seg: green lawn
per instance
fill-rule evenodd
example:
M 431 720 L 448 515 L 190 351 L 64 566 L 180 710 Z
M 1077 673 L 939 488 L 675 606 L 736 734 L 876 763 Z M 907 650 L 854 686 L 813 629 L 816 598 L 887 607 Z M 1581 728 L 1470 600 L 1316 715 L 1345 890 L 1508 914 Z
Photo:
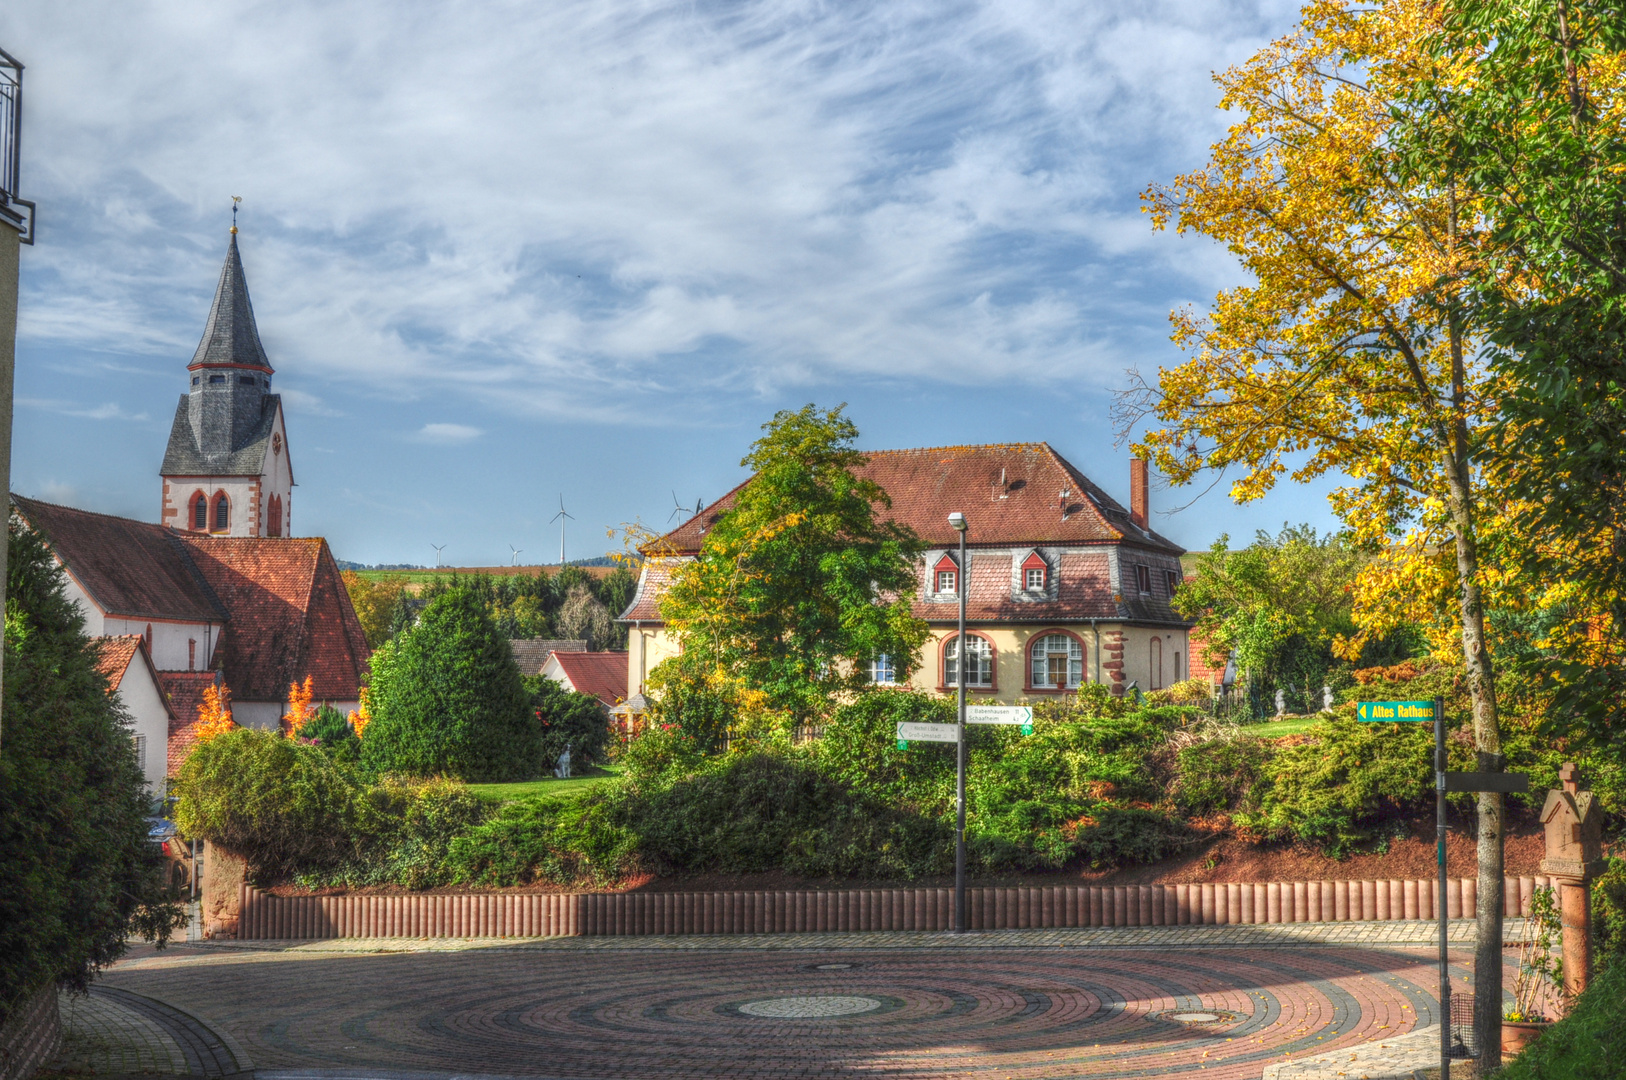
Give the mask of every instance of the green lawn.
M 621 773 L 618 766 L 593 767 L 587 773 L 562 780 L 552 778 L 522 782 L 475 784 L 468 785 L 469 790 L 482 799 L 499 803 L 541 795 L 560 797 L 574 797 L 609 781 Z
M 1279 720 L 1272 720 L 1243 726 L 1244 730 L 1260 738 L 1272 739 L 1299 734 L 1307 730 L 1313 725 L 1321 721 L 1325 717 L 1313 715 L 1300 717 L 1289 717 Z

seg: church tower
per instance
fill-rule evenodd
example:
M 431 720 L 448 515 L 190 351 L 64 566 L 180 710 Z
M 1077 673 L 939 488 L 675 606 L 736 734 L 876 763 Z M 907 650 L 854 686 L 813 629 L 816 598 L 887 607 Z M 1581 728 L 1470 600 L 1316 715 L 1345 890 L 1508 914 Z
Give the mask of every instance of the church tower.
M 279 537 L 291 535 L 291 490 L 293 483 L 280 396 L 271 392 L 272 368 L 259 337 L 249 297 L 234 224 L 217 289 L 199 345 L 188 368 L 189 391 L 181 396 L 161 469 L 163 483 L 161 524 L 185 531 L 235 537 Z

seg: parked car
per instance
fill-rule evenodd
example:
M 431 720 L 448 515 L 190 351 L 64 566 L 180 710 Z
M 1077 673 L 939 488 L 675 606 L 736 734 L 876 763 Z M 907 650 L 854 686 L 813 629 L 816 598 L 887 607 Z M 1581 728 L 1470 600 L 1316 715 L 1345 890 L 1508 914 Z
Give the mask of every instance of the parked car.
M 179 837 L 173 822 L 164 817 L 148 817 L 148 841 L 157 846 L 165 862 L 165 881 L 176 896 L 185 896 L 191 892 L 194 860 L 191 845 Z

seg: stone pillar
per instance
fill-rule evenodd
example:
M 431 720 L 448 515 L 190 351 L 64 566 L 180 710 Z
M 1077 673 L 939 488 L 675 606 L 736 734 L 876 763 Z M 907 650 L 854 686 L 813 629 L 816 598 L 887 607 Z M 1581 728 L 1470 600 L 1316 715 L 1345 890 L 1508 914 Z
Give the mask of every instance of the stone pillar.
M 1581 790 L 1579 773 L 1575 763 L 1565 763 L 1560 770 L 1561 789 L 1550 791 L 1540 817 L 1545 829 L 1545 854 L 1540 870 L 1554 881 L 1560 910 L 1565 993 L 1571 1000 L 1586 987 L 1591 972 L 1589 884 L 1602 866 L 1602 815 L 1590 791 Z
M 241 916 L 242 890 L 245 881 L 246 865 L 241 857 L 213 843 L 206 843 L 204 853 L 204 866 L 202 878 L 201 921 L 204 937 L 212 939 L 236 939 Z

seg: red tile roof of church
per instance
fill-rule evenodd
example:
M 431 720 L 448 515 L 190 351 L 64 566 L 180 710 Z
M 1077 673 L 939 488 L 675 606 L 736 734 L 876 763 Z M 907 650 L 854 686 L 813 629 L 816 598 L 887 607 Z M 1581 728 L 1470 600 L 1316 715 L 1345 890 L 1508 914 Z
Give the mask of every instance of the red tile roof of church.
M 268 701 L 285 699 L 289 684 L 312 676 L 315 701 L 353 701 L 358 698 L 361 674 L 369 654 L 364 635 L 325 540 L 318 538 L 231 538 L 178 534 L 203 578 L 229 615 L 216 653 L 235 700 Z
M 609 706 L 616 705 L 626 697 L 629 657 L 627 652 L 561 652 L 554 652 L 553 658 L 565 673 L 576 692 L 590 694 Z
M 971 545 L 1007 546 L 1015 544 L 1075 545 L 1128 543 L 1181 554 L 1180 546 L 1131 522 L 1129 512 L 1052 449 L 1044 442 L 871 451 L 867 463 L 854 471 L 878 484 L 893 500 L 886 516 L 913 529 L 929 546 L 957 545 L 957 535 L 946 519 L 950 511 L 962 511 L 969 522 Z M 698 552 L 704 533 L 733 503 L 744 483 L 646 548 L 650 554 Z
M 43 534 L 75 580 L 105 613 L 142 618 L 163 618 L 195 622 L 220 621 L 225 615 L 186 560 L 174 531 L 163 526 L 61 506 L 13 495 L 12 501 L 33 528 Z
M 211 537 L 12 496 L 26 520 L 46 537 L 72 576 L 85 588 L 95 603 L 110 614 L 224 624 L 215 658 L 236 701 L 282 701 L 290 683 L 312 675 L 316 701 L 356 701 L 369 650 L 332 554 L 323 539 Z

